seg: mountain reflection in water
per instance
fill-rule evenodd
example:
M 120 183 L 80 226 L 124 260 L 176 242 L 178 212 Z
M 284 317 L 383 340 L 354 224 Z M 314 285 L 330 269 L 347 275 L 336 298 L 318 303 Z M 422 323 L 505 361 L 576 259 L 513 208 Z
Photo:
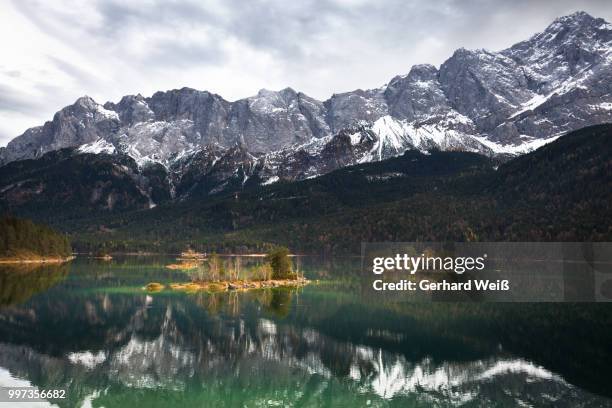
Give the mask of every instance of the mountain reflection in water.
M 171 274 L 158 266 L 112 264 L 101 265 L 78 259 L 65 279 L 23 303 L 5 305 L 0 311 L 0 385 L 10 381 L 26 381 L 41 388 L 67 388 L 69 399 L 59 406 L 128 406 L 138 403 L 144 406 L 481 406 L 612 406 L 603 385 L 583 374 L 610 361 L 605 324 L 610 322 L 611 308 L 602 306 L 540 305 L 374 304 L 364 304 L 359 296 L 358 283 L 341 275 L 348 265 L 325 265 L 315 261 L 305 266 L 307 275 L 317 279 L 321 269 L 331 280 L 297 290 L 281 289 L 209 294 L 160 293 L 148 294 L 139 288 L 151 279 L 174 281 L 182 275 Z M 564 331 L 576 323 L 590 339 Z M 557 351 L 543 352 L 555 340 Z M 565 346 L 573 342 L 575 353 L 568 354 Z M 513 312 L 526 321 L 521 325 Z M 558 341 L 561 333 L 571 338 Z M 597 314 L 592 320 L 585 313 Z

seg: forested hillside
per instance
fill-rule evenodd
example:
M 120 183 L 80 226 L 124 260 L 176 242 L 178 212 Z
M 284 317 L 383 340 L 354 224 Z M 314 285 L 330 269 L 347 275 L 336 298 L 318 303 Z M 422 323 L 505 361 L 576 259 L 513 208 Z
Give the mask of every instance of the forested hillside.
M 71 255 L 72 250 L 68 239 L 65 235 L 57 232 L 46 226 L 33 223 L 32 221 L 10 217 L 2 217 L 0 220 L 0 259 L 16 259 L 31 260 L 39 258 L 63 258 Z
M 427 154 L 409 150 L 402 157 L 344 168 L 320 177 L 297 182 L 245 188 L 237 193 L 222 193 L 162 204 L 153 209 L 101 211 L 92 203 L 92 212 L 76 211 L 69 205 L 45 206 L 41 200 L 36 207 L 25 207 L 22 215 L 34 218 L 69 233 L 77 250 L 94 250 L 102 248 L 113 251 L 178 251 L 189 245 L 200 250 L 235 251 L 261 251 L 276 243 L 288 246 L 293 250 L 311 253 L 358 253 L 362 241 L 464 241 L 469 240 L 492 241 L 516 240 L 529 241 L 602 241 L 612 239 L 612 125 L 600 125 L 573 132 L 542 148 L 501 165 L 489 158 L 474 153 L 433 151 Z M 108 179 L 105 188 L 117 189 L 113 180 Z M 44 170 L 37 165 L 37 173 Z
M 294 183 L 279 183 L 269 186 L 247 189 L 237 194 L 221 194 L 160 206 L 154 209 L 78 217 L 59 211 L 40 213 L 40 217 L 70 231 L 78 248 L 92 251 L 103 245 L 108 249 L 122 251 L 144 250 L 175 251 L 189 245 L 202 250 L 234 251 L 263 250 L 273 244 L 284 244 L 295 250 L 311 253 L 358 253 L 362 241 L 470 240 L 491 241 L 517 240 L 530 241 L 602 241 L 612 239 L 611 223 L 612 215 L 612 125 L 601 125 L 574 132 L 534 152 L 501 165 L 474 153 L 434 151 L 427 155 L 413 150 L 393 159 L 345 168 L 321 177 Z

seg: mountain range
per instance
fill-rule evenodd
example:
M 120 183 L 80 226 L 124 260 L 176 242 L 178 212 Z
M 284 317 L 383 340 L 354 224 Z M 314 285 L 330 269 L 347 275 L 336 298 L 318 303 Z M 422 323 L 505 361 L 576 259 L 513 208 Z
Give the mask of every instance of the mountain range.
M 459 50 L 438 68 L 420 65 L 379 89 L 339 94 L 322 103 L 288 88 L 279 92 L 261 91 L 254 97 L 229 103 L 216 94 L 186 89 L 155 93 L 152 97 L 126 96 L 119 102 L 100 105 L 86 96 L 57 113 L 53 120 L 14 139 L 0 154 L 0 211 L 41 221 L 70 234 L 74 248 L 80 251 L 114 250 L 179 251 L 190 245 L 205 251 L 259 251 L 279 243 L 304 252 L 355 253 L 357 242 L 383 241 L 446 240 L 600 241 L 610 239 L 612 232 L 602 220 L 609 220 L 612 185 L 610 176 L 612 123 L 612 26 L 583 12 L 557 19 L 544 32 L 500 52 Z
M 186 88 L 155 93 L 150 97 L 129 94 L 116 103 L 99 104 L 87 95 L 56 113 L 51 121 L 28 130 L 0 149 L 0 164 L 40 158 L 46 153 L 68 148 L 75 154 L 89 153 L 115 156 L 116 172 L 126 171 L 120 166 L 126 163 L 135 188 L 143 193 L 149 206 L 158 204 L 151 195 L 148 174 L 154 173 L 170 199 L 183 199 L 192 196 L 213 194 L 250 183 L 269 184 L 281 180 L 292 181 L 316 177 L 345 166 L 381 160 L 400 155 L 410 149 L 476 152 L 502 160 L 531 151 L 570 131 L 590 125 L 612 121 L 612 25 L 583 11 L 557 19 L 541 33 L 501 51 L 459 49 L 438 68 L 431 65 L 416 65 L 405 75 L 396 76 L 380 88 L 335 94 L 323 102 L 289 88 L 278 91 L 261 90 L 255 96 L 231 102 L 213 93 Z M 2 182 L 1 194 L 19 194 L 20 184 Z
M 574 131 L 534 151 L 501 163 L 495 159 L 473 152 L 407 150 L 402 156 L 340 168 L 322 176 L 294 182 L 280 182 L 262 186 L 252 177 L 243 186 L 240 177 L 224 191 L 197 199 L 172 200 L 165 184 L 163 166 L 148 169 L 139 176 L 137 164 L 127 156 L 87 153 L 75 154 L 70 148 L 48 153 L 39 159 L 16 161 L 0 168 L 0 180 L 15 187 L 0 193 L 0 210 L 48 224 L 70 235 L 73 247 L 78 251 L 154 252 L 177 253 L 189 246 L 207 252 L 237 253 L 268 250 L 270 245 L 281 244 L 303 253 L 358 254 L 360 242 L 463 241 L 609 241 L 612 237 L 609 220 L 612 216 L 612 124 L 603 124 Z M 144 177 L 148 183 L 139 188 L 132 180 Z M 162 204 L 153 207 L 150 198 Z

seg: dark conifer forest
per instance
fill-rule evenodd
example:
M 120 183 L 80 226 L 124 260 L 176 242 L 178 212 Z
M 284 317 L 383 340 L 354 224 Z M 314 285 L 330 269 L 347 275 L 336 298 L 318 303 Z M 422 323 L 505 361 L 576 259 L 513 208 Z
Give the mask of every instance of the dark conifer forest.
M 59 233 L 44 225 L 36 224 L 29 220 L 5 216 L 0 219 L 0 258 L 19 259 L 27 259 L 49 257 L 65 257 L 70 256 L 72 250 L 68 239 L 66 235 Z

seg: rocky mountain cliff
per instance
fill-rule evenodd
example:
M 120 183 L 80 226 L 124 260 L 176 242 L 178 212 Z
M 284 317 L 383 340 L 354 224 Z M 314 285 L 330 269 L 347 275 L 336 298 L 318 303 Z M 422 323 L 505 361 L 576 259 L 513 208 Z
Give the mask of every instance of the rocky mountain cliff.
M 56 113 L 52 121 L 28 130 L 0 150 L 0 164 L 32 158 L 63 148 L 73 148 L 82 153 L 104 153 L 130 156 L 139 168 L 161 164 L 171 180 L 171 191 L 180 195 L 203 189 L 207 193 L 220 191 L 237 180 L 244 184 L 250 179 L 262 183 L 314 177 L 347 165 L 380 160 L 401 154 L 408 149 L 427 151 L 432 149 L 472 151 L 491 156 L 521 154 L 532 150 L 569 131 L 589 125 L 612 121 L 612 25 L 601 19 L 579 12 L 556 20 L 541 33 L 502 51 L 459 49 L 438 68 L 430 65 L 414 65 L 407 75 L 397 76 L 382 88 L 335 94 L 323 103 L 291 88 L 276 91 L 261 90 L 256 96 L 230 102 L 215 94 L 188 88 L 157 93 L 147 98 L 140 95 L 125 96 L 117 103 L 108 102 L 103 105 L 86 96 Z

